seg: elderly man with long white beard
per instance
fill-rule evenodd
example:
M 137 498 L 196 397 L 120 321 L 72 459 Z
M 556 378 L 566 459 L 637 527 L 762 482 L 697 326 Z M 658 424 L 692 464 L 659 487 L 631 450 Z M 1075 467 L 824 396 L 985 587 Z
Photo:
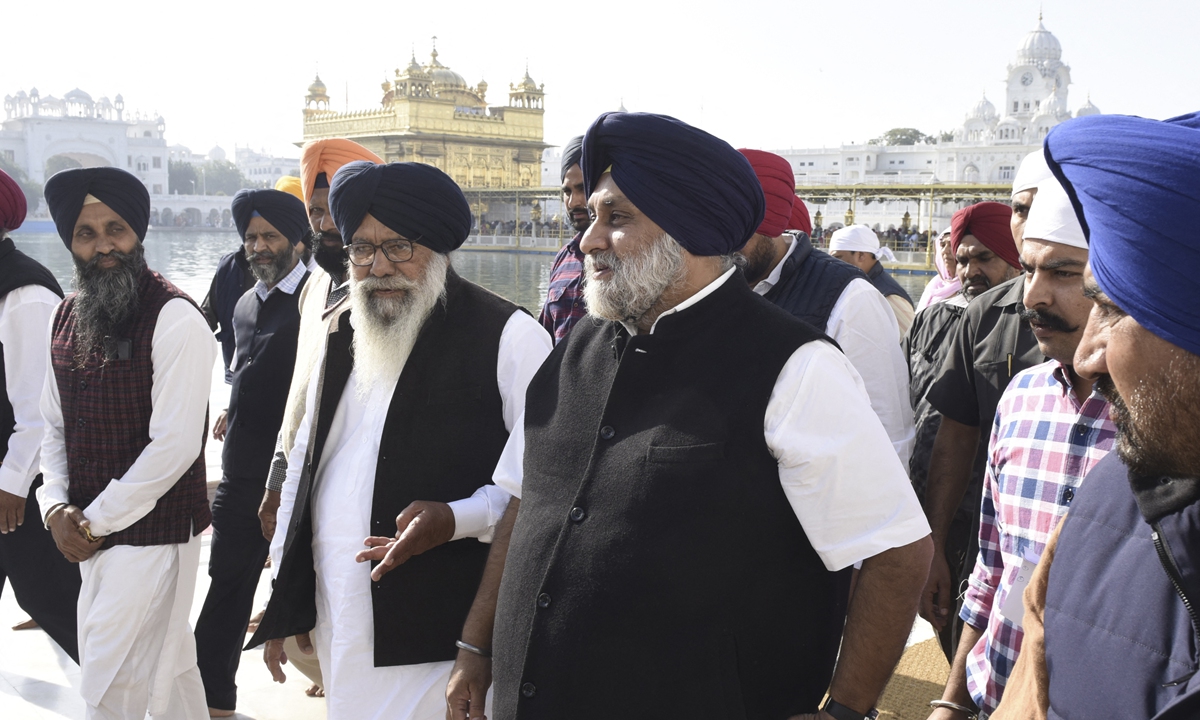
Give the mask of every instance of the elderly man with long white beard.
M 430 719 L 444 716 L 444 694 L 464 622 L 481 579 L 492 533 L 510 498 L 490 481 L 510 431 L 522 417 L 526 385 L 552 347 L 548 333 L 521 308 L 457 276 L 447 256 L 467 238 L 472 216 L 462 192 L 448 176 L 433 167 L 415 163 L 374 164 L 361 161 L 345 165 L 330 182 L 329 206 L 348 249 L 352 305 L 330 329 L 288 465 L 278 525 L 287 535 L 272 598 L 251 646 L 266 640 L 265 659 L 276 679 L 282 681 L 282 638 L 296 634 L 303 650 L 314 627 L 330 719 Z

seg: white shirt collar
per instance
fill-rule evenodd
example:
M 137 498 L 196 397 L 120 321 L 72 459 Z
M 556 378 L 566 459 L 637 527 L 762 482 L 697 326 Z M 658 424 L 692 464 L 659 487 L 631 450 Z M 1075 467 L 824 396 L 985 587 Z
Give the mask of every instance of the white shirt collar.
M 309 270 L 305 263 L 298 261 L 290 272 L 272 288 L 269 288 L 262 280 L 258 280 L 254 287 L 255 292 L 261 301 L 265 301 L 271 292 L 278 290 L 288 294 L 293 294 L 299 286 L 300 282 L 304 276 Z
M 658 322 L 664 317 L 684 310 L 696 304 L 712 293 L 727 281 L 737 269 L 735 265 L 719 277 L 690 297 L 677 305 L 661 313 L 652 325 L 647 334 L 652 334 Z M 636 327 L 622 321 L 622 324 L 631 336 L 636 336 L 638 332 Z
M 754 288 L 754 292 L 760 295 L 764 295 L 772 289 L 774 285 L 778 283 L 782 272 L 782 268 L 787 259 L 794 251 L 798 244 L 793 237 L 789 235 L 790 239 L 788 243 L 788 248 L 783 257 L 766 278 L 758 283 Z

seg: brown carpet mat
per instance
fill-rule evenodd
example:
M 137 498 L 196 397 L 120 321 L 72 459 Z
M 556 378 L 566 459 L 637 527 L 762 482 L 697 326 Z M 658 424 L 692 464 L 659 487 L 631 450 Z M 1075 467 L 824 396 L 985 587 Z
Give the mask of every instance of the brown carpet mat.
M 949 666 L 936 637 L 912 646 L 906 650 L 878 703 L 879 720 L 925 720 L 931 711 L 928 704 L 930 700 L 941 697 L 949 671 Z

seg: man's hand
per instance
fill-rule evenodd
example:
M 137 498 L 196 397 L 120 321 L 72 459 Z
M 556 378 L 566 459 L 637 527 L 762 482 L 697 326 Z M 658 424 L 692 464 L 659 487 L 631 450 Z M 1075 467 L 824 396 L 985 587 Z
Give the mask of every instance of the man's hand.
M 275 682 L 283 684 L 286 680 L 286 676 L 282 670 L 282 664 L 286 664 L 288 660 L 284 648 L 284 639 L 273 639 L 267 641 L 264 646 L 264 660 Z M 304 654 L 310 655 L 314 652 L 309 633 L 302 633 L 295 636 L 296 643 Z
M 281 493 L 277 491 L 273 491 L 268 489 L 264 493 L 258 512 L 262 533 L 266 540 L 271 541 L 276 530 L 276 526 L 277 514 L 280 503 Z
M 23 523 L 26 505 L 26 498 L 0 489 L 0 533 L 6 534 L 15 531 Z
M 485 709 L 486 695 L 492 681 L 492 659 L 460 649 L 452 671 L 446 691 L 447 711 L 446 720 L 486 720 Z
M 90 524 L 80 509 L 76 506 L 66 505 L 52 512 L 48 524 L 57 546 L 67 560 L 73 563 L 78 563 L 88 559 L 99 550 L 103 542 L 103 537 L 93 542 L 88 540 L 82 529 Z
M 396 517 L 397 532 L 394 538 L 372 536 L 363 541 L 369 550 L 360 551 L 354 559 L 358 562 L 381 561 L 371 572 L 372 581 L 377 582 L 387 573 L 414 556 L 423 553 L 451 540 L 455 531 L 455 521 L 452 509 L 445 503 L 422 501 L 414 501 Z
M 955 594 L 949 566 L 943 551 L 935 549 L 927 582 L 922 594 L 920 608 L 920 616 L 928 622 L 939 632 L 943 629 L 949 619 L 950 607 L 954 601 Z
M 224 441 L 227 433 L 227 407 L 218 415 L 213 425 L 213 439 L 220 441 Z

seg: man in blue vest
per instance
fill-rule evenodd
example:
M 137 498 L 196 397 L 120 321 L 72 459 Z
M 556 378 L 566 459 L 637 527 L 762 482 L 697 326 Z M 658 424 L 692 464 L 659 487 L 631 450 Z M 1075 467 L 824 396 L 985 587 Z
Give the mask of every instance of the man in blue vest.
M 1099 718 L 1178 720 L 1200 717 L 1200 459 L 1200 281 L 1200 185 L 1195 172 L 1200 163 L 1200 112 L 1162 122 L 1126 116 L 1090 116 L 1059 125 L 1046 138 L 1046 156 L 1053 173 L 1065 186 L 1091 245 L 1083 292 L 1094 301 L 1075 359 L 1076 372 L 1089 377 L 1110 401 L 1118 431 L 1116 449 L 1089 473 L 1084 487 L 1053 535 L 1025 593 L 1025 644 L 995 718 Z
M 838 229 L 830 238 L 829 251 L 831 256 L 853 265 L 863 271 L 876 289 L 885 296 L 898 322 L 900 339 L 906 336 L 914 318 L 915 308 L 910 296 L 884 268 L 880 260 L 885 258 L 892 262 L 896 259 L 890 248 L 880 246 L 878 237 L 873 230 L 863 225 L 855 225 Z
M 298 247 L 309 228 L 303 202 L 289 193 L 276 190 L 241 190 L 234 196 L 231 209 L 238 231 L 244 242 L 244 254 L 258 282 L 238 300 L 232 317 L 236 348 L 232 364 L 233 379 L 224 432 L 214 428 L 214 438 L 225 441 L 222 455 L 223 475 L 213 506 L 213 532 L 208 572 L 212 581 L 196 626 L 198 661 L 211 715 L 221 717 L 232 715 L 237 704 L 235 677 L 256 588 L 269 548 L 257 515 L 286 402 L 296 356 L 300 317 L 298 298 L 310 272 L 299 259 Z

